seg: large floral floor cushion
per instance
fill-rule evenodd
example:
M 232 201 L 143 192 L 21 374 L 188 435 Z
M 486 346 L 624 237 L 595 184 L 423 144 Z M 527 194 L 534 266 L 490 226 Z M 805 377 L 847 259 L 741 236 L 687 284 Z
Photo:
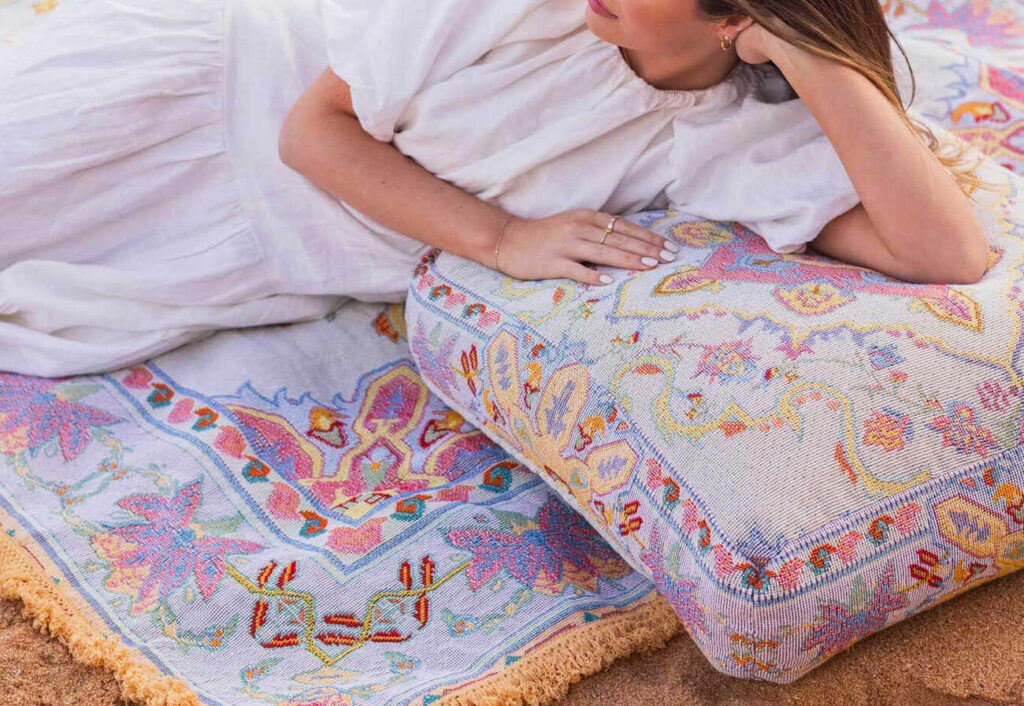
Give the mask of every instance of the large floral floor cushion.
M 351 302 L 329 320 L 222 334 L 125 371 L 59 380 L 0 375 L 0 597 L 20 599 L 35 618 L 69 645 L 76 659 L 114 671 L 128 700 L 148 705 L 421 706 L 547 703 L 564 694 L 570 683 L 626 653 L 659 646 L 679 627 L 663 597 L 545 484 L 428 391 L 416 371 L 403 336 L 401 308 Z
M 602 266 L 616 281 L 604 288 L 565 280 L 519 281 L 450 253 L 428 252 L 416 273 L 405 312 L 412 352 L 425 381 L 438 396 L 551 484 L 638 570 L 651 577 L 701 650 L 720 671 L 740 677 L 788 683 L 869 634 L 1024 565 L 1024 364 L 1020 359 L 1024 246 L 1024 180 L 988 159 L 978 172 L 999 190 L 975 193 L 990 242 L 990 268 L 981 282 L 970 286 L 912 284 L 821 256 L 773 254 L 758 236 L 735 224 L 689 220 L 674 212 L 651 212 L 630 217 L 683 245 L 678 261 L 640 272 Z

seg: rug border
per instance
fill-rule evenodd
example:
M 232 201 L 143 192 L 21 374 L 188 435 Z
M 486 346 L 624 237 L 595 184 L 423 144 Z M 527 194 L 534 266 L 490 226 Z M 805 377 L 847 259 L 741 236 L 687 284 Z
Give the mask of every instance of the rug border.
M 198 697 L 183 681 L 165 674 L 137 649 L 123 644 L 119 636 L 107 634 L 84 616 L 61 587 L 48 576 L 45 567 L 36 560 L 30 550 L 5 532 L 0 532 L 0 598 L 22 601 L 24 615 L 31 618 L 35 629 L 41 633 L 53 636 L 66 647 L 75 661 L 88 666 L 101 668 L 111 673 L 119 685 L 122 699 L 151 706 L 201 706 Z
M 572 684 L 605 668 L 617 660 L 636 653 L 658 650 L 683 627 L 664 598 L 654 589 L 639 603 L 563 634 L 553 636 L 549 642 L 526 652 L 518 661 L 472 685 L 443 689 L 441 698 L 432 702 L 440 706 L 517 706 L 521 704 L 549 704 L 565 696 Z M 77 663 L 105 670 L 114 676 L 123 700 L 149 706 L 202 706 L 198 695 L 182 680 L 165 674 L 137 648 L 126 646 L 117 634 L 109 634 L 89 620 L 33 553 L 17 539 L 0 530 L 0 598 L 23 602 L 23 615 L 32 619 L 33 627 L 42 634 L 52 636 L 64 645 Z

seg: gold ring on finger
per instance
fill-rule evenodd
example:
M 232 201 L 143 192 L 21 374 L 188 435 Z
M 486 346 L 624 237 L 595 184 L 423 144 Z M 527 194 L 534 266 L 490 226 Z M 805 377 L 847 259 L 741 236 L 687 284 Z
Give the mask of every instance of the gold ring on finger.
M 621 216 L 613 216 L 606 227 L 600 241 L 603 245 L 607 237 L 613 230 L 614 226 L 616 222 Z

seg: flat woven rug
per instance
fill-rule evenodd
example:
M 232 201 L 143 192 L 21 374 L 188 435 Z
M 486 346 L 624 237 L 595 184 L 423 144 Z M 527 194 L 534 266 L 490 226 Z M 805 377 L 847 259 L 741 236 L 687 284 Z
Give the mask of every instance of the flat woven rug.
M 270 704 L 341 706 L 360 704 L 484 704 L 557 699 L 579 677 L 640 648 L 661 646 L 679 627 L 665 601 L 540 480 L 430 394 L 407 356 L 400 306 L 352 303 L 325 321 L 220 334 L 145 364 L 111 374 L 54 380 L 0 374 L 0 597 L 18 599 L 82 661 L 113 670 L 127 699 L 149 704 Z

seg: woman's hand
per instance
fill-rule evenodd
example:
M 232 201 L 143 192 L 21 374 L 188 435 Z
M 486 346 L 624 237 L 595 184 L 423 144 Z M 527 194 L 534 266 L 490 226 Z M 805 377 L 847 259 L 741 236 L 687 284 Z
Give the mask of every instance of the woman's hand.
M 772 60 L 772 53 L 775 49 L 776 43 L 782 40 L 768 32 L 760 24 L 752 23 L 739 33 L 735 40 L 735 45 L 739 59 L 747 64 L 761 64 Z
M 497 256 L 498 270 L 521 280 L 568 278 L 588 284 L 601 285 L 601 273 L 580 263 L 585 262 L 636 270 L 653 268 L 659 260 L 667 262 L 675 258 L 676 244 L 647 229 L 619 217 L 603 244 L 599 242 L 612 215 L 589 209 L 577 209 L 540 219 L 513 218 L 506 228 Z M 489 267 L 493 264 L 493 249 Z

